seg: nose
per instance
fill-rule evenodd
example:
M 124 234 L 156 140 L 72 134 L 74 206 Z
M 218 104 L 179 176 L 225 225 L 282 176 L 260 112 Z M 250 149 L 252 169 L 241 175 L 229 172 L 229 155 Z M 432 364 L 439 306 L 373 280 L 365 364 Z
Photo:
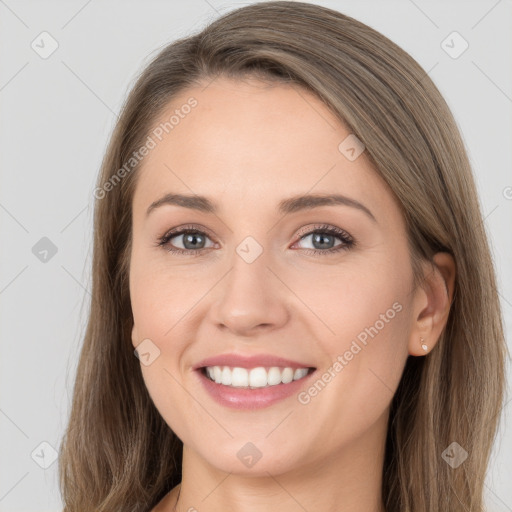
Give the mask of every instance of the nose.
M 213 303 L 209 311 L 210 320 L 214 323 L 217 329 L 229 332 L 239 337 L 249 337 L 264 331 L 270 331 L 281 328 L 289 319 L 290 315 L 287 298 L 290 293 L 279 277 L 274 269 L 269 268 L 265 252 L 250 264 L 236 254 L 232 261 L 232 267 L 216 287 L 217 291 L 213 296 Z

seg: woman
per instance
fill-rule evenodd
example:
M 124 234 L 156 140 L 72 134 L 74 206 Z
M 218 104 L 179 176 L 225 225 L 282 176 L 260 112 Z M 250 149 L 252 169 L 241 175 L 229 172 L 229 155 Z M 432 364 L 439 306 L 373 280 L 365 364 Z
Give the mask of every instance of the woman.
M 264 2 L 230 12 L 197 34 L 169 44 L 144 70 L 127 99 L 105 157 L 95 193 L 96 200 L 92 300 L 89 322 L 80 359 L 69 426 L 61 447 L 60 472 L 65 511 L 310 510 L 450 512 L 483 510 L 483 483 L 503 399 L 505 345 L 494 271 L 470 165 L 453 117 L 435 85 L 411 57 L 378 32 L 334 10 L 298 2 Z

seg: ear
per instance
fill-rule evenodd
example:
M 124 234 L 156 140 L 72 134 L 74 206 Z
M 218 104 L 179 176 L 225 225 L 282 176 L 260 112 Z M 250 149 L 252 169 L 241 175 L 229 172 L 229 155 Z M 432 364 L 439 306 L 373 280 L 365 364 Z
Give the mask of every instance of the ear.
M 422 284 L 415 292 L 413 303 L 413 320 L 408 347 L 409 355 L 420 356 L 429 353 L 436 344 L 447 322 L 453 297 L 456 271 L 455 261 L 450 253 L 440 252 L 433 256 L 433 265 L 425 266 L 424 279 Z M 427 350 L 422 349 L 422 344 L 428 346 Z
M 136 327 L 134 322 L 132 329 L 131 340 L 132 338 L 132 344 L 134 348 L 140 343 Z

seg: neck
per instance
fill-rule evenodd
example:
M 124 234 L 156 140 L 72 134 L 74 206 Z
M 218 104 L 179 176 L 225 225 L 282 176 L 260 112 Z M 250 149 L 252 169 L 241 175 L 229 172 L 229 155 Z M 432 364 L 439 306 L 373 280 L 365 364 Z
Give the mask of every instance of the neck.
M 385 414 L 372 428 L 357 439 L 352 440 L 326 457 L 311 461 L 280 474 L 272 474 L 271 469 L 255 474 L 239 474 L 222 471 L 210 464 L 196 452 L 185 445 L 183 451 L 183 478 L 180 487 L 174 488 L 171 511 L 176 507 L 176 512 L 192 511 L 213 512 L 228 510 L 235 512 L 263 512 L 275 508 L 283 512 L 321 510 L 325 512 L 385 512 L 381 491 L 387 421 Z

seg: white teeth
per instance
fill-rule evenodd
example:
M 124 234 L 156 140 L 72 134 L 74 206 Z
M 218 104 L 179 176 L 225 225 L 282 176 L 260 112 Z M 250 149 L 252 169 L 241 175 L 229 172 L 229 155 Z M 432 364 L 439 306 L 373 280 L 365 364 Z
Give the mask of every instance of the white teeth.
M 282 384 L 286 384 L 303 378 L 308 374 L 308 368 L 299 368 L 294 370 L 290 367 L 281 368 L 279 367 L 272 367 L 268 368 L 260 367 L 249 369 L 238 367 L 226 367 L 214 366 L 206 368 L 206 373 L 209 378 L 219 384 L 233 387 L 252 388 L 260 388 Z
M 232 381 L 232 375 L 228 368 L 223 368 L 221 382 L 223 385 L 231 385 Z
M 301 378 L 302 378 L 307 375 L 308 371 L 306 368 L 295 369 L 293 380 L 297 380 Z
M 231 385 L 234 387 L 241 387 L 248 386 L 248 373 L 247 369 L 243 368 L 235 368 L 231 371 L 232 379 Z M 225 367 L 225 370 L 230 371 L 229 367 Z
M 249 375 L 249 387 L 263 387 L 267 386 L 268 377 L 266 369 L 262 367 L 258 367 L 250 370 Z
M 285 368 L 284 369 L 282 373 L 282 382 L 285 384 L 292 382 L 294 376 L 294 372 L 292 368 L 287 368 L 289 367 Z
M 276 385 L 281 383 L 281 370 L 277 367 L 271 367 L 268 372 L 268 385 Z

